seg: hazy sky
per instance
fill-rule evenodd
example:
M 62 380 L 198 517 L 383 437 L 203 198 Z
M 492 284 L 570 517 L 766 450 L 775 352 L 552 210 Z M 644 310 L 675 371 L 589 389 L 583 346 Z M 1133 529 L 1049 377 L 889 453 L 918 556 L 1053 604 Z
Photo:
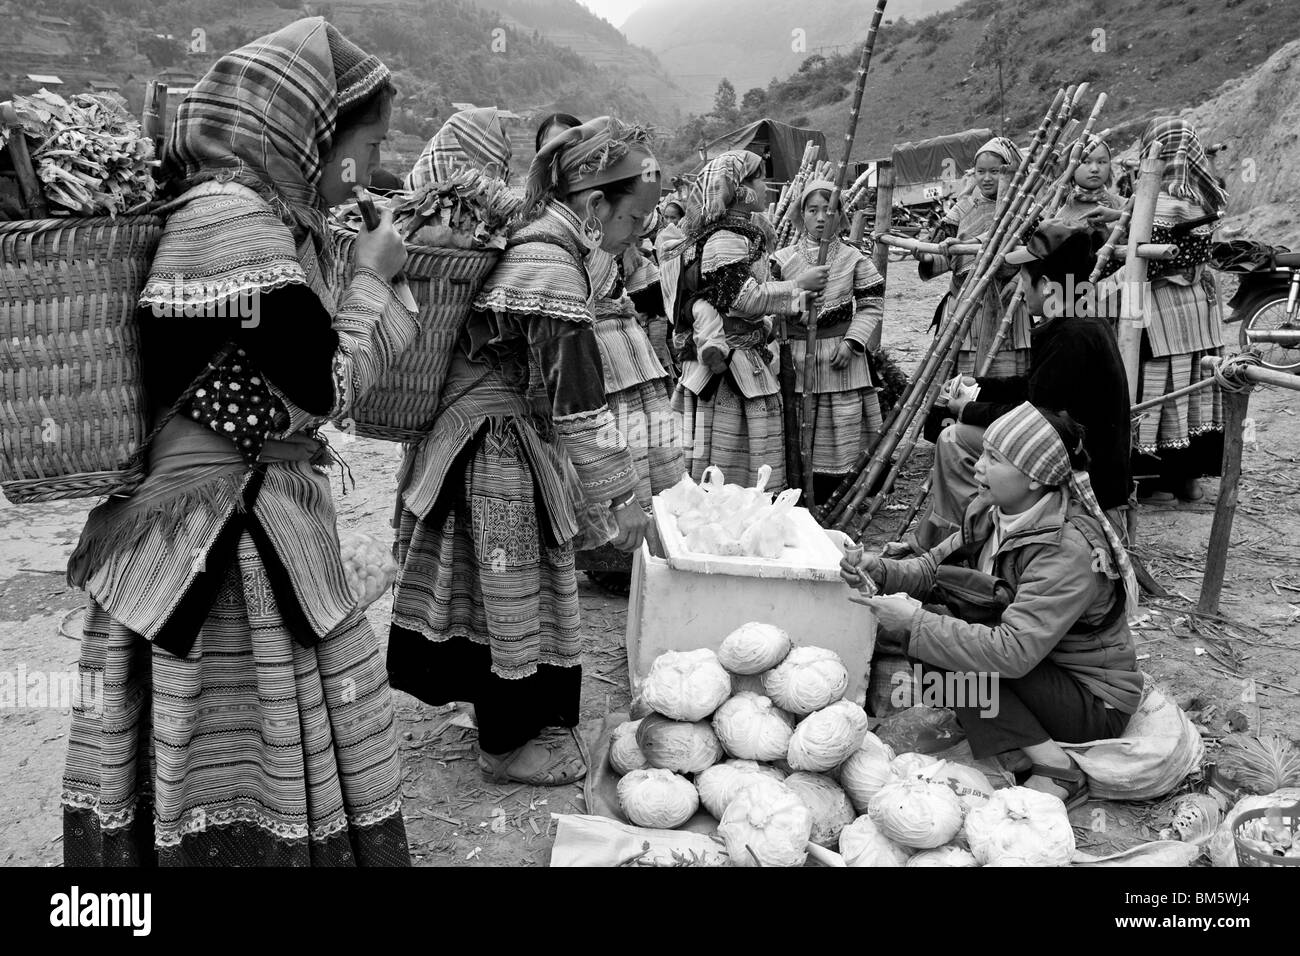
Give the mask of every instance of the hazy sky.
M 638 8 L 644 4 L 647 0 L 578 0 L 586 7 L 615 26 L 620 27 L 625 20 Z

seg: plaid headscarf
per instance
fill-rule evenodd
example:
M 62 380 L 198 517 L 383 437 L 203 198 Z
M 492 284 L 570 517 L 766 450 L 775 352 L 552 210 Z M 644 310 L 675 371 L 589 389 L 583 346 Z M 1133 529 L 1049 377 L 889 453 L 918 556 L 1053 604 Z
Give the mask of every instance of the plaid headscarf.
M 976 154 L 987 152 L 991 153 L 1003 159 L 1004 164 L 1011 166 L 1013 170 L 1018 169 L 1023 159 L 1023 154 L 1013 141 L 1005 137 L 994 137 L 981 147 Z
M 179 104 L 162 160 L 169 175 L 187 188 L 207 180 L 232 181 L 247 186 L 267 200 L 293 234 L 297 245 L 310 236 L 325 275 L 332 272 L 332 253 L 327 224 L 328 207 L 318 189 L 324 159 L 332 145 L 340 110 L 361 100 L 389 81 L 390 73 L 381 61 L 359 50 L 321 17 L 302 19 L 220 57 Z
M 459 170 L 469 167 L 509 182 L 510 173 L 511 145 L 500 117 L 501 110 L 492 107 L 460 111 L 447 120 L 421 153 L 408 177 L 409 189 L 416 190 L 434 181 L 446 183 Z
M 685 237 L 666 251 L 667 258 L 675 258 L 693 246 L 708 228 L 730 214 L 732 206 L 741 198 L 742 183 L 761 168 L 762 158 L 757 154 L 747 150 L 729 150 L 718 155 L 704 166 L 692 188 L 686 202 L 686 214 L 680 224 Z M 775 242 L 775 235 L 769 224 L 768 229 L 773 233 L 769 246 Z
M 983 444 L 1001 453 L 1018 469 L 1030 478 L 1048 486 L 1058 487 L 1068 483 L 1070 491 L 1089 515 L 1098 522 L 1109 546 L 1110 558 L 1104 569 L 1109 578 L 1123 580 L 1127 599 L 1127 612 L 1131 617 L 1139 608 L 1136 576 L 1124 546 L 1115 528 L 1103 513 L 1095 497 L 1088 472 L 1071 468 L 1069 452 L 1056 429 L 1032 403 L 1025 402 L 993 422 L 984 433 Z
M 1175 198 L 1199 205 L 1205 214 L 1220 213 L 1227 204 L 1229 196 L 1220 185 L 1194 126 L 1181 119 L 1167 116 L 1154 118 L 1147 126 L 1139 140 L 1138 157 L 1144 156 L 1151 143 L 1158 141 L 1160 145 L 1159 157 L 1165 164 L 1161 185 L 1162 191 Z
M 574 192 L 643 174 L 648 170 L 659 171 L 652 152 L 650 131 L 644 127 L 624 123 L 610 116 L 602 116 L 562 132 L 543 145 L 530 164 L 523 216 L 525 220 L 538 217 L 551 201 L 563 199 Z

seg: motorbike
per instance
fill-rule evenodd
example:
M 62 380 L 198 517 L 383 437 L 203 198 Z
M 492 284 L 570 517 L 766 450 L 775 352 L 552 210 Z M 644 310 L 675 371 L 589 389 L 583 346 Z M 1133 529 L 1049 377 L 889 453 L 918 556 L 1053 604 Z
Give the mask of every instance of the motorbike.
M 1227 304 L 1230 311 L 1225 322 L 1240 323 L 1239 341 L 1242 349 L 1253 349 L 1259 353 L 1262 365 L 1275 370 L 1300 373 L 1300 254 L 1255 243 L 1248 249 L 1244 243 L 1216 244 L 1216 257 L 1221 263 L 1220 270 L 1239 274 L 1239 286 Z

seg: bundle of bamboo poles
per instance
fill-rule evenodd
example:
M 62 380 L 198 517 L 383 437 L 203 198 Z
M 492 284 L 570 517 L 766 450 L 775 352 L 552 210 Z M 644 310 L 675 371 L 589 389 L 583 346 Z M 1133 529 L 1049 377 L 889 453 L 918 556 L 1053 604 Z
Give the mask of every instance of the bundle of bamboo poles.
M 867 184 L 872 170 L 868 169 L 861 174 L 852 184 L 846 192 L 842 202 L 842 208 L 845 213 L 853 213 L 865 199 L 867 191 Z
M 927 411 L 932 407 L 982 303 L 984 295 L 1011 249 L 1020 244 L 1058 196 L 1068 195 L 1050 175 L 1062 157 L 1060 142 L 1064 131 L 1087 86 L 1059 90 L 1035 132 L 1024 161 L 1006 183 L 990 233 L 977 254 L 976 262 L 960 290 L 950 319 L 932 343 L 905 396 L 894 409 L 878 442 L 861 456 L 857 465 L 818 514 L 822 524 L 858 537 L 882 507 L 893 484 L 919 438 Z M 1080 137 L 1087 136 L 1100 107 L 1095 108 Z M 1066 172 L 1074 176 L 1068 162 Z

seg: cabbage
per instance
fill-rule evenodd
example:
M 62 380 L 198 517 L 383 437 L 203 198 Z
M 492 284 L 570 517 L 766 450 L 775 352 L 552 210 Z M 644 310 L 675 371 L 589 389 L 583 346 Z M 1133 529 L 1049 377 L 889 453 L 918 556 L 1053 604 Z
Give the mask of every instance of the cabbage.
M 840 767 L 839 782 L 859 813 L 866 813 L 871 798 L 884 786 L 899 779 L 893 770 L 890 761 L 880 752 L 867 745 L 852 754 Z
M 1300 803 L 1300 788 L 1288 787 L 1263 796 L 1249 795 L 1242 797 L 1228 813 L 1208 842 L 1208 851 L 1213 867 L 1236 867 L 1240 865 L 1233 836 L 1233 828 L 1239 816 L 1248 811 L 1276 807 L 1284 807 Z M 1269 852 L 1266 842 L 1257 839 L 1257 835 L 1247 832 L 1245 838 L 1257 841 L 1251 848 L 1263 852 Z M 1248 821 L 1242 830 L 1250 831 L 1252 821 Z M 1258 820 L 1253 823 L 1267 822 Z
M 960 832 L 962 825 L 962 810 L 956 795 L 947 786 L 922 779 L 913 779 L 886 784 L 870 801 L 868 807 L 869 816 L 885 835 L 896 842 L 918 849 L 930 849 L 948 843 Z
M 805 860 L 812 824 L 812 814 L 798 796 L 782 783 L 766 779 L 760 779 L 742 790 L 727 806 L 718 829 L 733 863 L 740 866 L 802 866 Z
M 869 731 L 865 733 L 860 749 L 873 751 L 883 755 L 887 761 L 895 760 L 896 754 L 893 748 L 889 745 L 885 743 L 875 734 Z
M 780 782 L 786 777 L 780 770 L 749 760 L 728 760 L 707 769 L 696 775 L 695 783 L 700 795 L 701 802 L 709 813 L 720 820 L 726 808 L 739 792 L 758 779 L 772 779 Z
M 656 657 L 642 687 L 643 700 L 658 713 L 675 720 L 690 721 L 702 720 L 711 714 L 731 696 L 731 679 L 712 650 L 705 649 L 682 652 L 669 651 Z
M 891 765 L 896 775 L 901 779 L 907 779 L 924 775 L 925 771 L 941 762 L 936 758 L 925 754 L 915 753 L 906 753 L 896 756 Z
M 680 773 L 697 773 L 717 763 L 722 757 L 722 749 L 708 721 L 689 722 L 672 720 L 659 714 L 652 714 L 641 721 L 636 733 L 636 744 L 643 754 L 649 767 L 665 769 Z
M 794 719 L 773 705 L 767 697 L 750 693 L 739 693 L 724 703 L 714 714 L 712 725 L 725 751 L 732 756 L 749 760 L 770 761 L 785 757 L 794 726 Z
M 856 705 L 845 701 L 808 714 L 796 727 L 789 743 L 786 758 L 793 769 L 816 772 L 829 771 L 842 763 L 859 748 L 864 735 L 867 719 L 864 711 Z
M 993 789 L 989 784 L 987 776 L 977 769 L 960 763 L 949 761 L 940 761 L 937 765 L 924 771 L 925 776 L 933 782 L 946 784 L 953 790 L 962 806 L 964 815 L 974 807 L 984 803 L 992 796 Z
M 661 829 L 675 828 L 688 821 L 698 809 L 699 800 L 695 787 L 683 777 L 667 770 L 651 768 L 631 771 L 619 781 L 617 789 L 620 806 L 630 821 L 639 826 Z
M 811 841 L 825 847 L 834 847 L 838 842 L 841 830 L 855 819 L 856 814 L 845 792 L 830 778 L 820 774 L 797 772 L 787 777 L 784 784 L 801 798 L 812 814 Z
M 911 851 L 893 842 L 885 836 L 867 815 L 861 815 L 841 831 L 839 842 L 839 852 L 849 867 L 900 867 L 905 865 Z
M 717 655 L 720 662 L 729 672 L 741 675 L 755 675 L 778 665 L 787 655 L 791 646 L 790 638 L 784 630 L 769 624 L 751 622 L 743 625 L 724 638 Z
M 965 836 L 978 863 L 995 866 L 1067 866 L 1075 853 L 1075 838 L 1064 803 L 1055 796 L 1024 787 L 1012 787 L 995 791 L 987 802 L 970 810 L 965 821 Z
M 764 686 L 767 694 L 778 706 L 799 716 L 803 716 L 827 706 L 843 697 L 848 685 L 848 673 L 839 656 L 831 650 L 814 647 L 794 647 L 780 664 L 764 675 Z
M 920 851 L 907 860 L 906 866 L 927 867 L 979 867 L 979 863 L 970 851 L 960 846 L 951 845 L 942 847 Z
M 612 735 L 609 752 L 609 761 L 612 768 L 621 776 L 633 770 L 642 769 L 647 766 L 646 760 L 636 744 L 636 733 L 641 721 L 628 721 L 616 727 Z

